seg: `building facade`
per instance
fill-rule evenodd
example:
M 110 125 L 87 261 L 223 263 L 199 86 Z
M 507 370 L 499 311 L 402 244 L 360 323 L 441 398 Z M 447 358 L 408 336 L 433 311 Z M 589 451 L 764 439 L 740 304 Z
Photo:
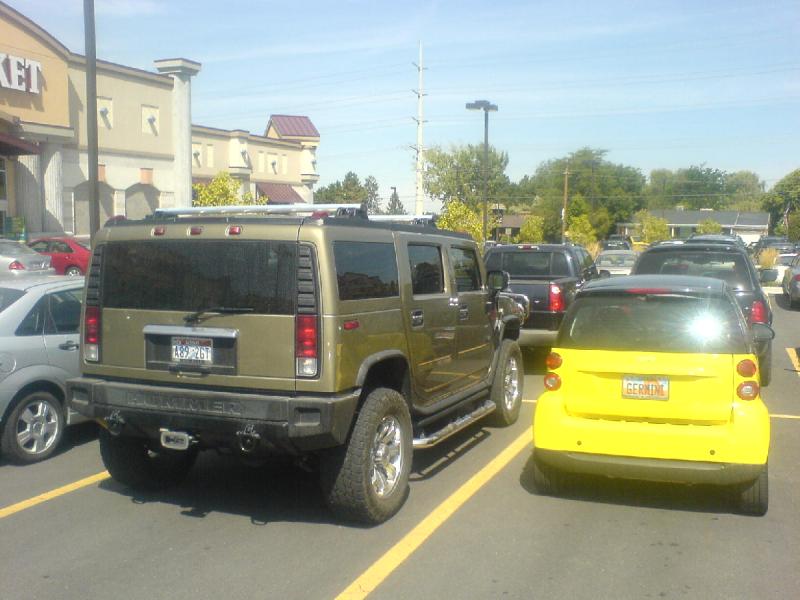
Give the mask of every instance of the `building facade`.
M 155 60 L 153 72 L 97 60 L 98 171 L 101 226 L 112 215 L 140 218 L 158 207 L 191 206 L 193 177 L 200 181 L 209 180 L 220 171 L 227 171 L 242 181 L 242 190 L 277 201 L 311 201 L 317 179 L 315 156 L 320 136 L 307 117 L 273 116 L 262 137 L 238 130 L 226 131 L 191 124 L 191 81 L 202 70 L 199 62 L 175 58 Z M 38 25 L 0 1 L 0 234 L 17 235 L 23 226 L 28 235 L 43 232 L 64 232 L 84 235 L 89 233 L 88 155 L 86 133 L 86 57 L 73 53 Z
M 732 235 L 738 235 L 747 243 L 757 241 L 760 237 L 768 234 L 769 228 L 769 212 L 717 211 L 708 209 L 698 210 L 656 209 L 648 211 L 651 215 L 666 220 L 672 238 L 686 238 L 697 232 L 699 225 L 704 221 L 712 221 L 720 224 L 722 233 Z M 637 223 L 617 223 L 617 232 L 626 235 L 637 235 L 638 227 Z

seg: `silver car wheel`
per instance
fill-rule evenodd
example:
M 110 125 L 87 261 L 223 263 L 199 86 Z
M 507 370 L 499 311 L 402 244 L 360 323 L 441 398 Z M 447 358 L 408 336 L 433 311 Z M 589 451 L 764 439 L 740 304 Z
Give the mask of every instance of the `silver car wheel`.
M 520 380 L 519 367 L 515 356 L 510 356 L 506 364 L 504 372 L 504 405 L 507 410 L 512 410 L 519 400 L 520 388 Z
M 16 424 L 17 442 L 20 449 L 29 454 L 40 454 L 50 449 L 58 438 L 60 426 L 60 420 L 56 408 L 46 401 L 42 400 L 37 400 L 28 404 L 20 414 Z
M 373 442 L 371 452 L 371 468 L 370 479 L 373 490 L 377 496 L 384 497 L 392 493 L 398 483 L 405 459 L 402 442 L 402 429 L 398 420 L 392 415 L 386 415 L 379 424 Z

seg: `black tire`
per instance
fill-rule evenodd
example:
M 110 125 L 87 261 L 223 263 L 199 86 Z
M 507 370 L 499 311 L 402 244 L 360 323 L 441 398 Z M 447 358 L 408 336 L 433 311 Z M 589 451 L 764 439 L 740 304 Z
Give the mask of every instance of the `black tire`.
M 321 457 L 321 486 L 328 506 L 338 518 L 368 524 L 378 524 L 393 516 L 403 504 L 408 494 L 408 483 L 412 460 L 412 426 L 408 407 L 403 396 L 395 390 L 378 387 L 369 393 L 360 409 L 347 445 L 327 451 Z M 394 449 L 399 452 L 399 468 L 376 468 L 377 452 L 382 456 L 394 456 Z M 381 428 L 387 443 L 378 448 Z M 389 489 L 379 490 L 384 480 Z M 390 455 L 386 450 L 391 447 L 392 451 Z
M 2 452 L 11 461 L 18 464 L 28 464 L 44 460 L 51 456 L 59 446 L 65 426 L 64 410 L 61 404 L 51 393 L 38 391 L 21 398 L 9 413 L 3 428 L 1 444 Z
M 65 269 L 65 275 L 68 276 L 79 276 L 84 275 L 79 267 L 73 265 Z
M 533 481 L 535 491 L 540 495 L 556 495 L 563 491 L 564 485 L 564 479 L 563 474 L 556 469 L 547 465 L 542 464 L 539 460 L 537 460 L 534 452 L 534 457 L 532 461 Z
M 788 294 L 789 307 L 792 311 L 798 308 L 798 301 L 794 299 L 791 295 L 792 294 Z
M 759 357 L 760 387 L 768 387 L 772 378 L 772 345 L 770 342 L 764 354 Z
M 161 489 L 181 482 L 189 472 L 195 461 L 198 453 L 196 448 L 190 448 L 185 451 L 179 451 L 160 448 L 153 450 L 146 440 L 132 437 L 113 436 L 106 429 L 101 428 L 99 434 L 100 451 L 103 463 L 114 480 L 135 489 Z
M 490 425 L 502 427 L 510 426 L 517 421 L 521 408 L 524 384 L 524 363 L 521 351 L 516 341 L 510 340 L 503 340 L 500 350 L 500 354 L 491 391 L 491 398 L 497 406 L 496 410 L 486 418 Z
M 749 515 L 758 516 L 762 516 L 766 514 L 768 510 L 769 499 L 768 486 L 768 465 L 765 465 L 758 478 L 739 491 L 738 506 L 739 512 Z

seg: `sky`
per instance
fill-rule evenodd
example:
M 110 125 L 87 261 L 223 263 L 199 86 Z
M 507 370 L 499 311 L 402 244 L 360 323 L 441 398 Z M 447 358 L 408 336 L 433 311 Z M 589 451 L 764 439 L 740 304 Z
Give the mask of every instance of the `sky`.
M 752 170 L 770 187 L 800 164 L 800 0 L 616 1 L 416 1 L 353 0 L 292 2 L 285 0 L 95 0 L 98 58 L 150 70 L 157 58 L 186 57 L 204 64 L 193 84 L 193 123 L 263 134 L 270 114 L 307 114 L 322 135 L 316 163 L 322 186 L 343 178 L 348 171 L 377 177 L 384 200 L 395 185 L 407 210 L 414 207 L 416 126 L 419 44 L 423 44 L 424 86 L 424 145 L 444 147 L 483 143 L 483 114 L 465 110 L 465 103 L 484 98 L 500 107 L 490 115 L 489 142 L 509 156 L 507 174 L 515 182 L 544 162 L 587 146 L 607 150 L 606 160 L 639 168 L 646 175 L 656 168 L 676 169 L 701 164 L 727 171 Z M 77 53 L 84 50 L 82 0 L 5 0 Z

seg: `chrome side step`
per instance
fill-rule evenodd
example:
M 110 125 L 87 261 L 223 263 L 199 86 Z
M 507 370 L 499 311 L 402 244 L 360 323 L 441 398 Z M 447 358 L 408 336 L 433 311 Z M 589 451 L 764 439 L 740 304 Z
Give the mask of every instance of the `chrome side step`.
M 439 430 L 428 435 L 413 439 L 413 449 L 419 449 L 429 448 L 439 443 L 473 423 L 496 410 L 496 404 L 490 400 L 486 400 L 485 402 L 470 413 L 462 416 L 448 423 Z

